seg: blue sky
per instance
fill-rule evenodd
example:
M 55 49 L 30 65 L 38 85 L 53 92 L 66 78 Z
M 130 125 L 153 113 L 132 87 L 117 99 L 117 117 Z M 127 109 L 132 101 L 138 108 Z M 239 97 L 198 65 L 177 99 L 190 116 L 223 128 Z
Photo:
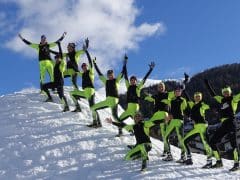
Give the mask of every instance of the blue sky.
M 12 93 L 27 87 L 38 87 L 39 81 L 39 73 L 37 55 L 34 50 L 26 46 L 15 37 L 20 32 L 28 39 L 34 41 L 38 41 L 41 34 L 47 34 L 50 39 L 56 39 L 62 32 L 66 30 L 68 33 L 64 41 L 82 40 L 84 36 L 90 37 L 90 44 L 92 41 L 92 50 L 90 47 L 90 52 L 95 56 L 99 57 L 99 65 L 105 70 L 104 64 L 109 65 L 120 72 L 121 58 L 126 51 L 129 57 L 128 67 L 130 73 L 142 77 L 148 69 L 147 64 L 151 61 L 156 61 L 156 67 L 150 78 L 157 79 L 176 78 L 180 78 L 185 70 L 191 75 L 212 67 L 224 64 L 238 62 L 240 55 L 240 14 L 239 9 L 240 5 L 240 1 L 234 0 L 229 3 L 223 0 L 214 0 L 210 1 L 206 0 L 197 1 L 187 0 L 174 0 L 170 1 L 164 0 L 126 0 L 125 5 L 119 9 L 120 4 L 114 5 L 114 3 L 121 3 L 122 1 L 114 1 L 110 3 L 113 8 L 107 9 L 109 5 L 102 0 L 95 6 L 101 7 L 99 13 L 107 11 L 109 16 L 113 16 L 113 22 L 107 18 L 104 27 L 112 25 L 114 27 L 108 29 L 110 33 L 105 33 L 100 31 L 94 32 L 94 25 L 98 23 L 95 19 L 103 14 L 85 14 L 91 21 L 85 23 L 81 30 L 75 31 L 74 23 L 65 25 L 66 29 L 57 28 L 54 32 L 51 24 L 51 20 L 56 21 L 66 14 L 56 14 L 55 19 L 46 19 L 47 23 L 41 20 L 49 15 L 39 15 L 39 11 L 34 6 L 30 11 L 28 5 L 23 2 L 14 0 L 8 1 L 3 0 L 0 4 L 0 39 L 2 43 L 0 47 L 0 53 L 1 57 L 0 64 L 2 68 L 0 72 L 1 79 L 0 94 Z M 62 12 L 61 8 L 65 4 L 60 5 L 48 4 L 51 11 Z M 84 6 L 84 10 L 89 11 L 90 5 L 83 0 L 79 0 L 78 8 Z M 78 14 L 81 20 L 75 24 L 79 25 L 86 20 L 84 13 Z M 44 0 L 35 5 L 40 8 Z M 38 18 L 38 22 L 34 22 L 33 14 Z M 119 17 L 121 17 L 117 25 L 113 23 Z M 70 8 L 72 2 L 76 3 L 77 1 L 68 1 Z M 45 32 L 39 30 L 43 25 Z M 147 28 L 143 28 L 142 24 L 147 24 Z M 34 2 L 29 0 L 29 6 Z M 113 52 L 105 56 L 109 51 Z M 79 38 L 78 34 L 81 34 L 81 39 Z M 67 85 L 69 80 L 65 80 Z M 98 37 L 102 35 L 102 39 Z M 128 33 L 128 28 L 131 33 Z M 115 30 L 114 28 L 119 25 Z M 110 43 L 104 43 L 106 41 Z

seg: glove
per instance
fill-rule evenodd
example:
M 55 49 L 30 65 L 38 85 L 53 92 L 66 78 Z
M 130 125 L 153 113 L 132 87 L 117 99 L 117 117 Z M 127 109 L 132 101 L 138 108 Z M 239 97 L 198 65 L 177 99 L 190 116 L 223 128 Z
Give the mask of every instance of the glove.
M 89 44 L 89 39 L 87 39 L 89 38 L 85 39 L 85 45 L 88 50 Z
M 150 69 L 153 69 L 155 67 L 155 63 L 153 62 L 152 61 L 149 65 Z
M 128 57 L 125 53 L 123 63 L 124 67 L 127 63 Z
M 94 64 L 95 62 L 96 64 L 96 57 L 92 60 Z
M 184 84 L 186 84 L 189 80 L 189 75 L 184 72 Z

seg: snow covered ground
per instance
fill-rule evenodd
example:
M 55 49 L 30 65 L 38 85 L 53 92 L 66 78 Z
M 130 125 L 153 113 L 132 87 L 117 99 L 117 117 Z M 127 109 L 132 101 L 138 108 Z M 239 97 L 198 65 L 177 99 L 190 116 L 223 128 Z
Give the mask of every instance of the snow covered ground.
M 124 136 L 120 138 L 113 137 L 117 133 L 117 129 L 111 125 L 107 124 L 103 121 L 103 127 L 98 129 L 91 129 L 85 126 L 92 121 L 87 101 L 83 100 L 80 103 L 83 113 L 61 112 L 62 108 L 59 102 L 57 95 L 53 96 L 55 103 L 44 103 L 45 97 L 39 94 L 39 90 L 33 89 L 26 89 L 19 92 L 1 96 L 0 101 L 0 178 L 9 180 L 14 179 L 83 179 L 240 179 L 240 171 L 231 173 L 227 171 L 232 165 L 232 161 L 224 160 L 224 167 L 216 170 L 209 170 L 201 169 L 201 166 L 205 164 L 206 157 L 198 154 L 193 154 L 194 165 L 190 166 L 186 166 L 180 165 L 174 162 L 163 162 L 159 156 L 162 152 L 162 142 L 153 139 L 153 148 L 150 154 L 150 161 L 148 165 L 148 171 L 141 173 L 140 170 L 141 162 L 137 160 L 130 162 L 123 161 L 123 158 L 127 150 L 126 144 L 134 144 L 134 138 L 126 132 Z M 172 147 L 174 159 L 178 159 L 180 152 L 178 148 Z M 101 110 L 100 115 L 102 120 L 109 116 L 109 111 Z M 104 98 L 103 91 L 97 92 L 97 101 Z M 69 96 L 67 96 L 71 109 L 74 108 Z

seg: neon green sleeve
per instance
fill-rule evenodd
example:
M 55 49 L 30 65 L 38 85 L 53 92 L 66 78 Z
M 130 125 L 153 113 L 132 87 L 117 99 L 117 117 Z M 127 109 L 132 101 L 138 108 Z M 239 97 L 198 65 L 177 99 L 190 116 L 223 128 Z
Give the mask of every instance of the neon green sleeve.
M 89 69 L 90 72 L 89 75 L 92 82 L 94 82 L 94 69 L 95 68 L 91 67 Z
M 66 67 L 66 62 L 63 60 L 61 60 L 61 62 L 60 67 L 59 67 L 61 72 L 63 73 L 65 71 Z
M 193 101 L 189 101 L 187 102 L 190 108 L 192 108 L 194 106 L 194 102 Z
M 76 52 L 75 58 L 77 65 L 80 61 L 80 56 L 86 52 L 83 50 L 79 50 L 77 51 Z
M 116 83 L 119 83 L 123 76 L 123 74 L 121 73 L 117 76 L 116 81 Z
M 78 75 L 82 77 L 83 73 L 84 72 L 78 72 Z
M 67 53 L 63 53 L 63 58 L 66 58 L 67 57 Z
M 144 84 L 142 80 L 139 84 L 138 86 L 137 84 L 136 92 L 138 97 L 140 97 L 140 94 Z
M 150 96 L 150 95 L 147 96 L 143 99 L 150 102 L 155 102 L 155 99 Z
M 221 102 L 223 98 L 222 96 L 214 96 L 214 98 L 218 103 L 222 103 Z
M 209 105 L 208 105 L 204 103 L 202 103 L 202 107 L 204 111 L 209 109 L 210 108 Z
M 184 111 L 187 107 L 187 102 L 184 98 L 183 101 L 181 104 L 181 111 L 184 112 Z
M 130 85 L 129 81 L 125 79 L 125 85 L 127 89 L 128 89 Z
M 239 102 L 240 100 L 240 93 L 234 96 L 233 97 L 233 101 L 235 102 Z
M 39 44 L 31 43 L 33 44 L 28 45 L 31 47 L 35 49 L 39 50 Z
M 102 75 L 100 76 L 99 77 L 99 78 L 103 83 L 105 86 L 107 79 Z
M 174 91 L 170 91 L 169 93 L 168 91 L 168 99 L 172 99 L 176 97 L 175 96 Z

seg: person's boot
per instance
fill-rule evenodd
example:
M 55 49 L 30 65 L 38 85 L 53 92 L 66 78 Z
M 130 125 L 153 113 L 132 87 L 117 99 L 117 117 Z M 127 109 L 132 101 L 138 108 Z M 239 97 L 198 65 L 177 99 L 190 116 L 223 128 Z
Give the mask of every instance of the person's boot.
M 141 171 L 145 171 L 147 167 L 147 160 L 142 160 L 142 166 Z
M 212 160 L 213 159 L 209 158 L 208 157 L 207 162 L 202 168 L 204 169 L 208 169 L 212 167 Z
M 118 130 L 118 134 L 114 137 L 121 137 L 123 135 L 122 128 L 119 128 Z
M 172 161 L 173 159 L 172 154 L 171 156 L 171 152 L 168 152 L 166 157 L 161 160 L 166 161 Z
M 182 152 L 181 155 L 180 159 L 175 162 L 179 163 L 184 163 L 186 161 L 186 157 L 184 152 Z
M 97 126 L 97 121 L 95 119 L 92 124 L 86 125 L 89 127 L 93 127 Z
M 161 157 L 163 157 L 167 156 L 167 151 L 164 150 L 162 154 L 161 153 Z
M 222 160 L 220 159 L 219 161 L 218 159 L 214 165 L 213 164 L 211 168 L 218 168 L 223 167 Z
M 49 97 L 44 101 L 47 102 L 53 102 L 53 99 L 50 97 Z
M 192 165 L 193 164 L 192 160 L 191 155 L 188 155 L 186 161 L 183 163 L 186 165 Z
M 230 169 L 229 170 L 229 171 L 233 171 L 240 170 L 239 163 L 240 162 L 235 162 L 232 168 Z
M 81 112 L 81 109 L 78 103 L 76 106 L 76 108 L 71 112 Z
M 64 112 L 66 112 L 70 110 L 68 105 L 65 105 L 63 111 Z

